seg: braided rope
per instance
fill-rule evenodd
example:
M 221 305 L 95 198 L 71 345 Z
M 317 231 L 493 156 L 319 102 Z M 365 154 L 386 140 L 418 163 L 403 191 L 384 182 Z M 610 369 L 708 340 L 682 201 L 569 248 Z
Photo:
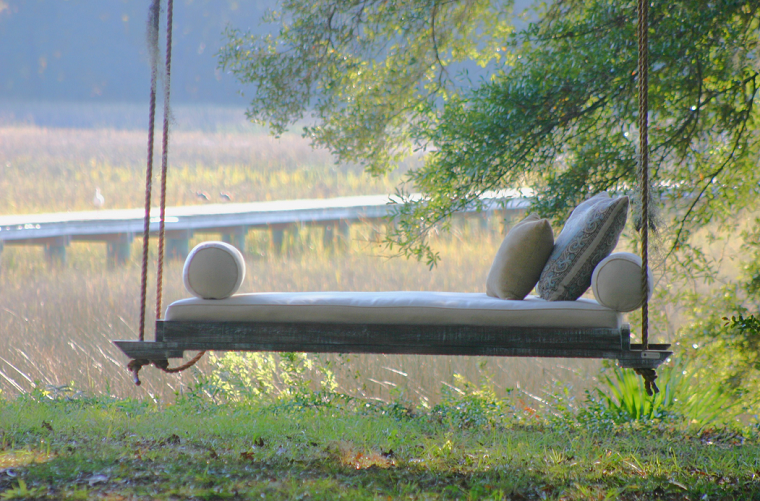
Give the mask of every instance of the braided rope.
M 653 394 L 661 392 L 656 384 L 657 375 L 655 369 L 649 368 L 638 368 L 633 370 L 644 379 L 645 385 L 645 389 L 648 396 L 653 396 Z
M 177 373 L 185 370 L 191 367 L 201 359 L 207 351 L 203 350 L 205 351 L 201 351 L 194 357 L 184 364 L 173 368 L 168 368 L 168 361 L 163 360 L 159 362 L 154 362 L 154 365 L 163 371 L 167 373 Z
M 149 10 L 148 33 L 148 44 L 151 67 L 151 79 L 149 113 L 148 145 L 146 174 L 145 205 L 141 281 L 139 329 L 139 341 L 144 341 L 146 307 L 147 291 L 147 276 L 149 245 L 151 199 L 153 167 L 154 133 L 156 100 L 159 20 L 160 0 L 152 0 Z
M 649 322 L 648 299 L 649 295 L 648 264 L 648 236 L 650 222 L 649 213 L 649 196 L 650 182 L 649 178 L 648 113 L 648 16 L 649 0 L 638 0 L 638 23 L 637 27 L 638 49 L 638 70 L 639 82 L 638 97 L 639 157 L 639 181 L 641 192 L 641 222 L 642 288 L 643 301 L 642 308 L 642 350 L 646 352 L 649 348 Z M 655 369 L 649 368 L 638 368 L 634 371 L 643 378 L 647 395 L 651 397 L 660 391 L 656 383 L 657 375 Z
M 162 158 L 160 197 L 159 232 L 158 255 L 157 280 L 156 311 L 156 319 L 162 318 L 161 310 L 162 308 L 162 287 L 164 256 L 165 222 L 166 182 L 168 163 L 168 146 L 170 103 L 171 52 L 172 38 L 173 0 L 168 0 L 167 7 L 166 61 L 165 65 L 163 125 Z
M 642 306 L 642 343 L 644 351 L 648 350 L 648 326 L 649 322 L 648 307 L 649 286 L 648 279 L 648 240 L 649 218 L 649 183 L 648 160 L 648 12 L 649 0 L 638 0 L 638 69 L 639 81 L 638 102 L 639 118 L 638 122 L 639 132 L 639 171 L 641 195 L 641 229 L 642 281 L 642 292 L 644 300 Z
M 148 42 L 151 59 L 151 87 L 149 115 L 148 161 L 147 165 L 142 269 L 141 278 L 141 302 L 139 340 L 144 341 L 148 254 L 149 244 L 154 138 L 158 56 L 158 41 L 160 0 L 153 0 L 149 9 Z M 164 83 L 164 95 L 162 153 L 162 162 L 160 188 L 160 205 L 157 278 L 156 318 L 161 319 L 162 288 L 165 230 L 166 182 L 168 167 L 168 147 L 170 104 L 170 90 L 173 0 L 168 0 L 167 9 L 166 73 Z M 151 364 L 167 373 L 178 373 L 195 365 L 206 354 L 205 349 L 187 362 L 177 367 L 169 368 L 167 360 L 132 359 L 128 364 L 128 370 L 132 373 L 133 381 L 137 386 L 142 385 L 138 375 L 143 366 Z
M 127 366 L 128 370 L 132 373 L 133 382 L 138 386 L 140 386 L 141 382 L 139 378 L 139 373 L 143 366 L 152 364 L 157 368 L 167 373 L 177 373 L 185 370 L 193 366 L 202 358 L 206 352 L 205 350 L 200 352 L 194 357 L 186 363 L 174 368 L 169 368 L 167 359 L 160 360 L 134 359 L 129 362 Z

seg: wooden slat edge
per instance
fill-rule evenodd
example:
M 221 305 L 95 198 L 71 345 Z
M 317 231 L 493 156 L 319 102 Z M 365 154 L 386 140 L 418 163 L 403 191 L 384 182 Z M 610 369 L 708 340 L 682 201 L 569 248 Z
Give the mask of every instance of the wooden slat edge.
M 169 347 L 164 343 L 144 341 L 122 340 L 117 340 L 112 342 L 128 357 L 132 359 L 137 359 L 158 360 L 172 358 L 182 358 L 184 354 L 184 350 L 173 347 Z
M 219 345 L 234 345 L 250 343 L 266 345 L 291 345 L 296 352 L 300 345 L 334 345 L 338 348 L 344 345 L 386 345 L 392 347 L 397 345 L 418 346 L 496 346 L 513 349 L 519 348 L 569 350 L 623 350 L 620 330 L 599 328 L 558 330 L 543 328 L 507 328 L 491 326 L 441 325 L 361 324 L 208 322 L 184 322 L 164 321 L 160 328 L 164 342 L 175 342 L 181 345 L 202 343 L 206 346 Z

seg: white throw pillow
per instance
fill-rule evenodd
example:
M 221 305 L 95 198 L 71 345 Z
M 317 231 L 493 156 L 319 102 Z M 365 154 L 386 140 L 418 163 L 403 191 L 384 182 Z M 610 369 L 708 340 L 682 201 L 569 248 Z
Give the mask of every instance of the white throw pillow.
M 245 275 L 245 263 L 242 255 L 238 249 L 226 243 L 213 241 L 200 243 L 190 252 L 185 262 L 183 273 L 184 284 L 189 293 L 199 298 L 206 299 L 224 299 L 235 293 L 241 285 Z
M 598 303 L 616 311 L 625 312 L 636 310 L 643 304 L 642 283 L 642 261 L 640 257 L 634 254 L 626 252 L 616 252 L 603 259 L 595 268 L 592 277 L 592 291 Z M 651 270 L 648 269 L 648 297 L 652 296 L 652 281 Z

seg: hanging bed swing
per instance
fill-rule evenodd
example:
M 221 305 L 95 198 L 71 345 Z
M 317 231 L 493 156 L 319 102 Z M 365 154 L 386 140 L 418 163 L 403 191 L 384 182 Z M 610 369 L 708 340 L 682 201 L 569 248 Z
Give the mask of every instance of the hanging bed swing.
M 141 288 L 139 340 L 113 341 L 131 360 L 128 365 L 138 386 L 140 368 L 150 364 L 167 372 L 179 372 L 195 364 L 207 350 L 498 356 L 582 358 L 616 360 L 620 367 L 632 368 L 644 378 L 647 394 L 658 392 L 655 369 L 672 355 L 669 344 L 653 344 L 648 342 L 648 303 L 651 279 L 648 269 L 648 224 L 641 224 L 641 257 L 626 253 L 611 253 L 624 226 L 628 208 L 628 197 L 613 199 L 602 193 L 577 206 L 554 243 L 548 222 L 532 215 L 509 231 L 497 255 L 488 278 L 488 293 L 396 292 L 367 293 L 341 292 L 235 294 L 243 279 L 246 265 L 238 249 L 220 242 L 203 242 L 188 255 L 183 272 L 186 289 L 196 297 L 171 303 L 162 319 L 162 272 L 163 268 L 173 0 L 167 0 L 167 15 L 163 137 L 159 223 L 155 340 L 144 341 L 156 85 L 159 0 L 151 0 L 152 69 Z M 647 1 L 638 0 L 640 174 L 642 221 L 648 221 L 647 60 Z M 642 343 L 632 343 L 630 329 L 623 319 L 623 313 L 642 307 Z M 168 360 L 198 349 L 200 353 L 180 367 L 169 368 Z M 578 298 L 591 284 L 596 300 Z M 537 284 L 543 298 L 525 295 Z

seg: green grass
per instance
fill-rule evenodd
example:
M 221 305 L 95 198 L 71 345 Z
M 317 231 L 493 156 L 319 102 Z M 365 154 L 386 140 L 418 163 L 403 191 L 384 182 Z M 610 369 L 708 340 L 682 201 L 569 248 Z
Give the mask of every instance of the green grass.
M 760 499 L 760 444 L 755 431 L 720 428 L 696 430 L 683 423 L 654 421 L 633 426 L 617 426 L 594 432 L 570 420 L 558 425 L 507 400 L 489 401 L 493 412 L 485 414 L 477 399 L 450 399 L 427 411 L 336 397 L 319 401 L 284 399 L 271 403 L 212 404 L 201 398 L 183 398 L 172 406 L 106 397 L 50 400 L 31 395 L 0 404 L 0 499 L 52 498 L 57 499 L 526 499 L 574 500 L 601 499 L 726 499 L 741 500 Z

